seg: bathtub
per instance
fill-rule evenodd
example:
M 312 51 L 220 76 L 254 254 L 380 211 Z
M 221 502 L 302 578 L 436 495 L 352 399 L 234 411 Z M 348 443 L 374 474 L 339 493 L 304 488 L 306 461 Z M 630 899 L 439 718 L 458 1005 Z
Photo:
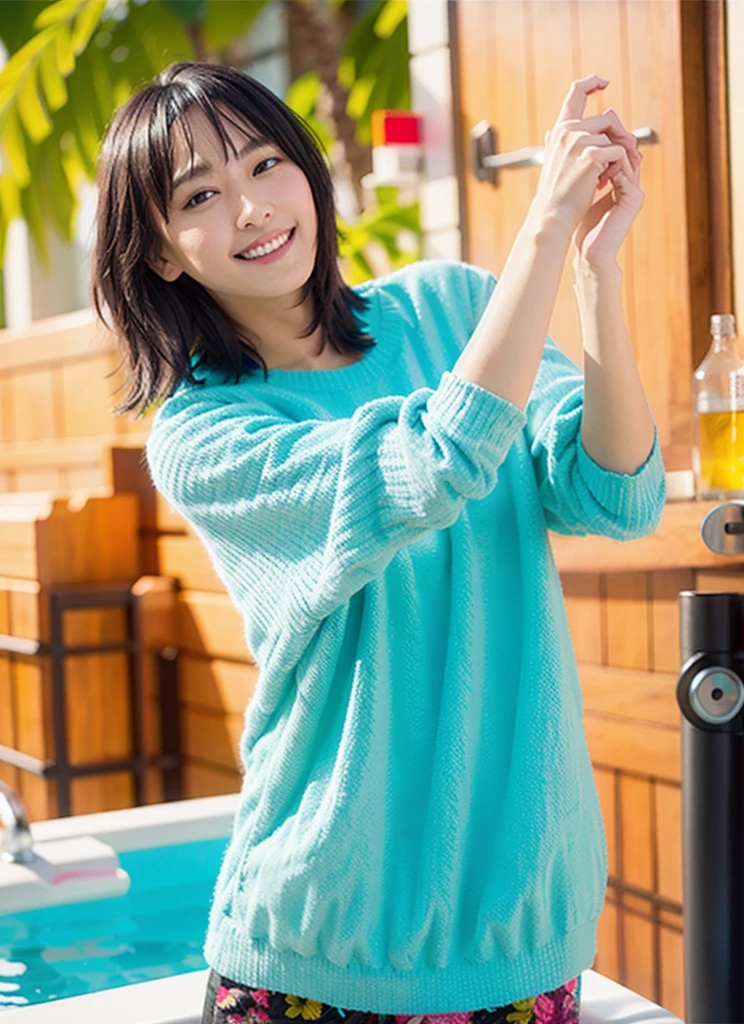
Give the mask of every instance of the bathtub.
M 239 798 L 238 793 L 224 796 L 180 801 L 97 814 L 83 815 L 33 823 L 31 829 L 34 842 L 89 835 L 106 842 L 119 853 L 211 839 L 227 839 Z M 0 1015 L 0 1024 L 112 1024 L 199 1024 L 208 973 L 206 969 L 154 980 L 4 1011 Z M 582 1024 L 683 1024 L 678 1018 L 651 1002 L 589 969 L 582 976 Z

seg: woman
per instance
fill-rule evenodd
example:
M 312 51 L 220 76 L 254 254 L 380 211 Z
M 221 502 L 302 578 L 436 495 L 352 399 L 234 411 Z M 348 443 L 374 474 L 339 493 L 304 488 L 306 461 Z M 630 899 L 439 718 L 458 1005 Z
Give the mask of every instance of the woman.
M 211 968 L 203 1022 L 370 1019 L 379 1015 L 456 1018 L 457 1024 L 560 1024 L 579 1019 L 580 973 L 591 965 L 606 883 L 607 855 L 601 815 L 583 730 L 580 686 L 548 530 L 626 539 L 652 533 L 664 508 L 664 470 L 656 431 L 636 369 L 622 311 L 617 251 L 642 203 L 637 144 L 612 111 L 584 120 L 585 97 L 608 84 L 595 76 L 574 82 L 549 136 L 537 193 L 498 284 L 489 272 L 458 262 L 429 260 L 351 289 L 340 279 L 330 175 L 311 134 L 284 104 L 252 79 L 225 67 L 184 63 L 168 69 L 117 112 L 102 150 L 94 290 L 98 308 L 121 336 L 131 388 L 122 410 L 162 399 L 148 440 L 147 458 L 155 485 L 198 533 L 245 624 L 245 640 L 261 671 L 239 744 L 244 771 L 240 803 L 215 889 L 204 953 Z M 587 376 L 545 335 L 572 236 Z

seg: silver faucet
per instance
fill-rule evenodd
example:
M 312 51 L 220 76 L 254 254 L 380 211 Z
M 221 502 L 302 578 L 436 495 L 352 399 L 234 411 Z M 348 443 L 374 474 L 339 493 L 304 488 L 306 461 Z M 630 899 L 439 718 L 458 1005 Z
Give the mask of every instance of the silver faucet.
M 10 785 L 0 779 L 0 861 L 28 863 L 35 859 L 28 819 L 24 805 L 20 797 Z

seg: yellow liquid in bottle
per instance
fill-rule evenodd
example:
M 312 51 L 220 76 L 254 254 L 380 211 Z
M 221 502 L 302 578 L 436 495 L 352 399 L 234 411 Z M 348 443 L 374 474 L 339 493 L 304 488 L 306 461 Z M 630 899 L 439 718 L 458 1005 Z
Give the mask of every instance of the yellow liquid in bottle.
M 700 491 L 723 490 L 744 491 L 744 410 L 707 413 L 700 413 L 699 421 Z

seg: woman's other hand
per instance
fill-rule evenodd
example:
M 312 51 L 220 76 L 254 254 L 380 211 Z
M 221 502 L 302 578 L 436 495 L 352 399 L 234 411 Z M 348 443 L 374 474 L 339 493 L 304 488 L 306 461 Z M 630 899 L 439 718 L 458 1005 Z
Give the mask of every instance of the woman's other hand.
M 540 213 L 561 220 L 573 231 L 583 224 L 598 188 L 603 188 L 607 182 L 640 166 L 640 155 L 635 137 L 626 130 L 613 110 L 583 120 L 587 97 L 598 90 L 606 88 L 609 81 L 593 74 L 572 83 L 554 126 L 546 135 L 544 162 L 534 202 Z M 629 186 L 633 185 L 632 178 L 628 178 Z M 607 209 L 599 214 L 600 221 Z M 613 226 L 612 235 L 617 234 Z
M 576 249 L 574 267 L 577 274 L 583 269 L 600 271 L 617 265 L 617 253 L 644 201 L 644 194 L 640 186 L 640 173 L 641 155 L 637 154 L 634 161 L 626 156 L 619 168 L 614 171 L 610 178 L 611 189 L 591 206 L 578 226 L 574 236 Z

